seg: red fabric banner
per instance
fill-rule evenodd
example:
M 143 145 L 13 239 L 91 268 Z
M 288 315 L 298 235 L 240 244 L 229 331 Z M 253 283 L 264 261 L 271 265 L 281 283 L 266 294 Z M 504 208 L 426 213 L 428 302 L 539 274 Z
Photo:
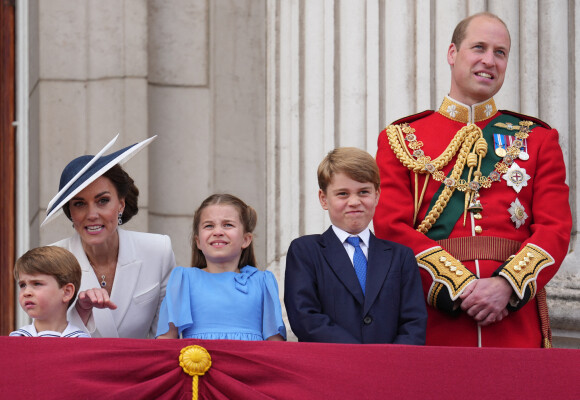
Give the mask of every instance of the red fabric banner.
M 552 349 L 516 349 L 428 347 L 391 345 L 362 345 L 232 341 L 104 339 L 77 339 L 0 337 L 0 396 L 9 399 L 192 399 L 192 378 L 178 365 L 181 348 L 192 345 L 204 346 L 211 356 L 212 366 L 206 374 L 199 377 L 199 399 L 208 399 L 453 399 L 476 398 L 580 399 L 580 350 Z

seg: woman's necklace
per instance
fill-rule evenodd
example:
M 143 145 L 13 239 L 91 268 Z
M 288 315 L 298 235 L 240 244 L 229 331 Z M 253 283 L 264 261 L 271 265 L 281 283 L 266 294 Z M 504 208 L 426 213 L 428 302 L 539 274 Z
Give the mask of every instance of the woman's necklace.
M 107 284 L 106 280 L 106 276 L 105 274 L 101 274 L 101 280 L 100 285 L 102 288 L 106 288 Z M 94 264 L 90 259 L 88 259 L 91 266 L 95 272 L 98 278 L 99 272 L 98 274 L 97 269 Z
M 114 279 L 119 250 L 117 245 L 116 251 L 116 255 L 113 262 L 109 261 L 108 260 L 102 268 L 98 268 L 93 262 L 88 255 L 85 250 L 85 254 L 93 270 L 98 278 L 100 275 L 100 286 L 106 289 L 110 294 L 111 288 L 107 286 L 107 275 L 109 275 L 109 281 L 110 287 Z
M 107 265 L 104 269 L 104 271 L 96 267 L 94 263 L 87 256 L 87 260 L 88 259 L 90 264 L 98 278 L 100 275 L 100 285 L 101 287 L 106 289 L 107 287 L 107 280 L 106 276 L 107 272 L 111 268 Z M 110 274 L 114 276 L 114 273 Z

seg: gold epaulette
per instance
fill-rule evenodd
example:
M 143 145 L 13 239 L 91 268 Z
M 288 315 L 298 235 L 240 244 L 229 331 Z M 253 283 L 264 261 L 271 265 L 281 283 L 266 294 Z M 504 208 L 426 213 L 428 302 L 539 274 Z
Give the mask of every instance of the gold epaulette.
M 459 261 L 442 248 L 438 246 L 427 250 L 417 255 L 416 259 L 419 266 L 429 272 L 435 282 L 430 290 L 429 296 L 430 302 L 435 300 L 443 285 L 448 289 L 451 300 L 455 301 L 460 295 L 469 283 L 476 279 L 476 276 L 470 271 Z
M 517 253 L 502 269 L 498 274 L 508 280 L 517 296 L 520 300 L 524 298 L 525 291 L 528 285 L 530 285 L 530 298 L 534 298 L 536 291 L 536 280 L 539 272 L 546 267 L 554 264 L 554 259 L 550 254 L 538 246 L 533 244 L 527 244 L 524 248 Z

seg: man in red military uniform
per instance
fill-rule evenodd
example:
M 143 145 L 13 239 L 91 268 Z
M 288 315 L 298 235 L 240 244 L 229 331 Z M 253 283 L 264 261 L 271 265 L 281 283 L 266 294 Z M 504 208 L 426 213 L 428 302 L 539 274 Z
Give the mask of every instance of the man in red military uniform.
M 451 88 L 438 111 L 428 111 L 396 121 L 381 133 L 378 140 L 377 162 L 381 173 L 381 197 L 373 220 L 377 237 L 398 241 L 413 248 L 420 268 L 425 296 L 428 306 L 427 345 L 502 347 L 550 347 L 551 336 L 544 287 L 555 274 L 567 252 L 572 222 L 568 198 L 569 189 L 565 183 L 566 172 L 557 132 L 540 120 L 511 112 L 497 110 L 493 97 L 503 84 L 511 43 L 506 25 L 494 14 L 482 13 L 466 18 L 456 27 L 447 56 L 451 69 Z

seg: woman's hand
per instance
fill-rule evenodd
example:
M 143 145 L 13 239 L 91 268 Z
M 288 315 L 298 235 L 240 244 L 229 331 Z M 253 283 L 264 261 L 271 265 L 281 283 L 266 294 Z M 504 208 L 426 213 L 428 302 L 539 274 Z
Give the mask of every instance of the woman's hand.
M 108 292 L 103 288 L 92 288 L 78 293 L 78 298 L 75 307 L 84 324 L 86 325 L 92 313 L 92 308 L 108 308 L 113 310 L 118 307 L 111 301 Z

